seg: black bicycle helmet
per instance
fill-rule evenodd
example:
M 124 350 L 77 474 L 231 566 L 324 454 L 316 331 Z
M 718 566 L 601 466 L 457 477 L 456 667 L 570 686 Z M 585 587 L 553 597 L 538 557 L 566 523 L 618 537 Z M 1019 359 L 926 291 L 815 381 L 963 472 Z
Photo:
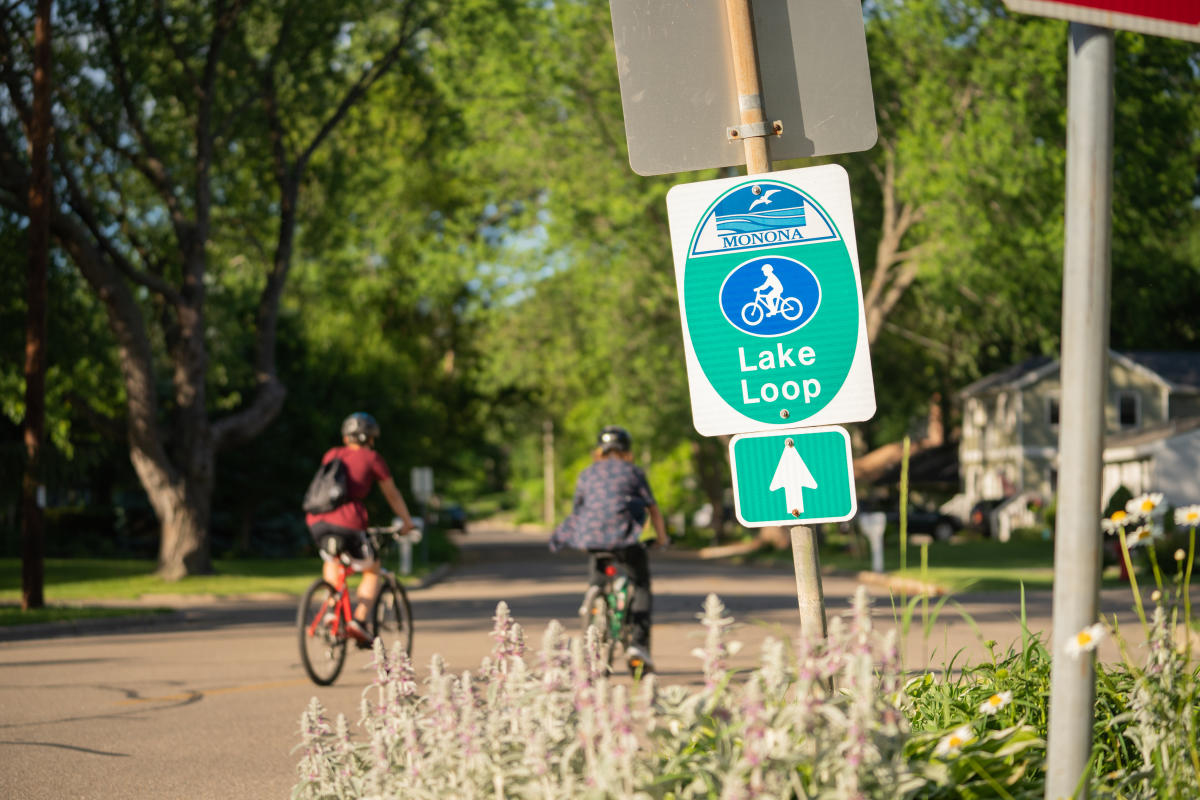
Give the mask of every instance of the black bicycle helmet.
M 380 436 L 380 427 L 374 417 L 364 412 L 356 412 L 346 417 L 341 426 L 341 434 L 343 438 L 349 438 L 359 444 L 363 444 Z
M 630 452 L 632 448 L 632 438 L 627 430 L 619 426 L 611 425 L 604 427 L 598 436 L 597 445 L 603 455 L 612 452 Z

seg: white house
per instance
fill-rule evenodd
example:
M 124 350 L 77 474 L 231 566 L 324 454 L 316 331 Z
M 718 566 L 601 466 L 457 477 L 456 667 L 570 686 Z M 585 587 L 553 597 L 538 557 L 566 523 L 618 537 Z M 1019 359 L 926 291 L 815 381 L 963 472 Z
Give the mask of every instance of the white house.
M 1049 500 L 1057 489 L 1060 385 L 1058 362 L 1048 357 L 1037 357 L 974 382 L 959 393 L 963 411 L 962 435 L 959 448 L 961 492 L 943 508 L 964 518 L 979 500 L 1005 500 L 993 513 L 994 528 L 1004 539 L 1014 525 L 1033 524 L 1033 516 L 1025 509 L 1031 499 Z M 1200 352 L 1110 352 L 1108 385 L 1105 401 L 1106 427 L 1102 495 L 1105 502 L 1121 484 L 1132 492 L 1161 491 L 1169 504 L 1176 505 L 1200 501 Z

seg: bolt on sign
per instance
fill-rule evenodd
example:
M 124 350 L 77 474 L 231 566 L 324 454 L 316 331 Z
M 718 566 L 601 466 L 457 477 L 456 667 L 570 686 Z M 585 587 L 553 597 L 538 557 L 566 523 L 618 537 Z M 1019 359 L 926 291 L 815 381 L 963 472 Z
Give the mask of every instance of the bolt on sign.
M 871 418 L 876 410 L 848 178 L 841 166 L 827 165 L 674 186 L 668 193 L 667 200 L 695 429 L 704 436 L 861 421 Z

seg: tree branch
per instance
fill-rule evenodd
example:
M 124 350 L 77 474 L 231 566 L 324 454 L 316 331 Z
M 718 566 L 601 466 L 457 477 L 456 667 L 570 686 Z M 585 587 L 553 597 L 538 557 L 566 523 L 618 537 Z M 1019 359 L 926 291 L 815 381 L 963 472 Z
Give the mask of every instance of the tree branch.
M 119 39 L 113 23 L 108 0 L 98 0 L 99 17 L 106 36 L 109 53 L 114 69 L 113 81 L 128 122 L 144 153 L 145 158 L 140 158 L 134 153 L 129 153 L 126 157 L 145 174 L 170 211 L 178 232 L 182 235 L 186 222 L 175 193 L 172 179 L 153 142 L 146 132 L 135 104 L 123 57 L 120 50 Z
M 425 27 L 428 21 L 423 18 L 415 24 L 411 31 L 407 29 L 414 3 L 410 3 L 406 6 L 397 40 L 381 59 L 375 62 L 362 73 L 359 78 L 349 89 L 335 110 L 320 127 L 311 141 L 296 160 L 296 170 L 297 177 L 303 173 L 312 155 L 325 139 L 342 120 L 352 107 L 364 96 L 374 83 L 388 71 L 399 58 L 415 33 Z
M 72 171 L 63 147 L 54 148 L 56 162 L 67 184 L 69 197 L 68 204 L 86 228 L 94 241 L 117 269 L 132 281 L 163 296 L 167 301 L 174 304 L 182 303 L 182 298 L 174 287 L 159 277 L 137 269 L 120 250 L 105 234 L 97 218 Z

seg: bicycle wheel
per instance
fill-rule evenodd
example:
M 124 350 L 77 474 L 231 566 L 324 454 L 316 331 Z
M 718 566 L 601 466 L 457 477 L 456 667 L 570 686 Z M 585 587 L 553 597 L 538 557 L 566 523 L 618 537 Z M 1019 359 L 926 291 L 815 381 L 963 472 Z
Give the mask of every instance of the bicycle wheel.
M 411 656 L 413 630 L 411 609 L 406 593 L 401 585 L 393 579 L 386 578 L 381 581 L 380 589 L 374 601 L 371 614 L 373 636 L 381 639 L 386 652 L 390 653 L 395 643 L 400 642 L 407 654 Z
M 742 308 L 741 315 L 744 322 L 751 326 L 756 326 L 762 321 L 764 314 L 763 308 L 756 300 L 748 303 Z
M 318 579 L 308 589 L 302 599 L 298 610 L 297 619 L 301 660 L 307 674 L 315 684 L 325 686 L 332 684 L 339 675 L 345 660 L 347 640 L 344 625 L 339 627 L 338 634 L 334 633 L 330 616 L 337 614 L 336 602 L 338 594 L 335 588 L 324 580 Z
M 782 300 L 779 308 L 780 312 L 785 319 L 789 321 L 793 321 L 799 317 L 804 307 L 796 297 L 787 297 Z
M 586 638 L 589 628 L 596 628 L 597 648 L 602 662 L 611 673 L 615 644 L 611 632 L 610 611 L 606 596 L 600 587 L 589 586 L 580 609 L 582 632 Z

